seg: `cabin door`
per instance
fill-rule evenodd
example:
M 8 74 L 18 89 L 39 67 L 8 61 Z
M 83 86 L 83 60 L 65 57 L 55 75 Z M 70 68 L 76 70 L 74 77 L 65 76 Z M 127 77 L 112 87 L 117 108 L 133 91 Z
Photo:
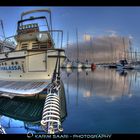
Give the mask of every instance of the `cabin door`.
M 29 66 L 28 64 L 29 71 L 35 71 L 33 72 L 37 71 L 36 72 L 42 71 L 46 71 L 47 69 L 47 63 L 46 59 L 47 59 L 45 51 L 44 53 L 34 52 L 36 53 L 31 53 L 29 56 L 29 60 L 28 58 L 29 62 L 28 60 L 29 64 L 28 62 Z

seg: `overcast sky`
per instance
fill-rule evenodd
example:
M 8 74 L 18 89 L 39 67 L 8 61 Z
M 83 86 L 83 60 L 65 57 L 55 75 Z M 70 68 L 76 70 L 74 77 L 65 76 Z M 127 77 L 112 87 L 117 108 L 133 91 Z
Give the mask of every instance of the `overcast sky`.
M 76 35 L 75 31 L 77 27 L 78 28 L 79 36 L 79 40 L 83 37 L 84 33 L 91 34 L 89 35 L 96 36 L 100 36 L 110 34 L 114 35 L 114 34 L 118 35 L 127 36 L 132 36 L 134 45 L 140 48 L 140 7 L 75 7 L 70 7 L 66 6 L 68 7 L 47 7 L 45 8 L 50 8 L 52 11 L 53 27 L 59 29 L 63 29 L 65 37 L 68 30 L 70 35 L 70 40 L 75 41 L 76 41 Z M 2 7 L 4 6 L 0 7 L 0 17 L 3 21 L 6 35 L 9 36 L 14 34 L 16 30 L 16 23 L 20 18 L 20 13 L 29 10 L 33 9 L 44 8 L 45 7 L 27 7 L 23 6 L 19 7 Z

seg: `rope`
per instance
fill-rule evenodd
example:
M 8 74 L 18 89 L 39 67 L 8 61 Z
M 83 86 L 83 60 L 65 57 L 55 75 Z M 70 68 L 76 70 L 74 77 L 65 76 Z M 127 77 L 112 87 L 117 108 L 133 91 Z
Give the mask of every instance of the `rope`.
M 6 134 L 6 133 L 3 127 L 0 125 L 0 134 Z
M 58 133 L 63 131 L 63 129 L 61 123 L 61 115 L 60 111 L 61 113 L 60 100 L 60 91 L 61 87 L 60 80 L 60 52 L 59 52 L 56 62 L 56 63 L 53 75 L 52 81 L 48 86 L 48 90 L 46 91 L 48 91 L 45 101 L 43 110 L 41 123 L 43 130 L 49 134 L 53 134 Z

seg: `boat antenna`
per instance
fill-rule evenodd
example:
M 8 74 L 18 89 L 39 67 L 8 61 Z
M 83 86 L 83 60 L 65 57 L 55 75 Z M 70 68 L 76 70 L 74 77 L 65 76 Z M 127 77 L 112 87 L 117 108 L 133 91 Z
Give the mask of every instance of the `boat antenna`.
M 4 30 L 3 21 L 1 20 L 0 19 L 2 30 L 4 38 L 6 38 Z

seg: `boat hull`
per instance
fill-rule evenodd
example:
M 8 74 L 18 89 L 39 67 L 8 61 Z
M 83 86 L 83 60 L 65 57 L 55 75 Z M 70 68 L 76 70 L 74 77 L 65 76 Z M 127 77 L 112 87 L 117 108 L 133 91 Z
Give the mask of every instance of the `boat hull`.
M 8 80 L 21 81 L 43 80 L 47 80 L 51 79 L 53 74 L 58 56 L 60 57 L 60 63 L 62 64 L 65 59 L 65 54 L 63 50 L 56 49 L 52 49 L 52 50 L 30 50 L 24 51 L 10 52 L 7 54 L 8 56 L 6 57 L 6 53 L 0 54 L 0 79 L 3 80 Z

